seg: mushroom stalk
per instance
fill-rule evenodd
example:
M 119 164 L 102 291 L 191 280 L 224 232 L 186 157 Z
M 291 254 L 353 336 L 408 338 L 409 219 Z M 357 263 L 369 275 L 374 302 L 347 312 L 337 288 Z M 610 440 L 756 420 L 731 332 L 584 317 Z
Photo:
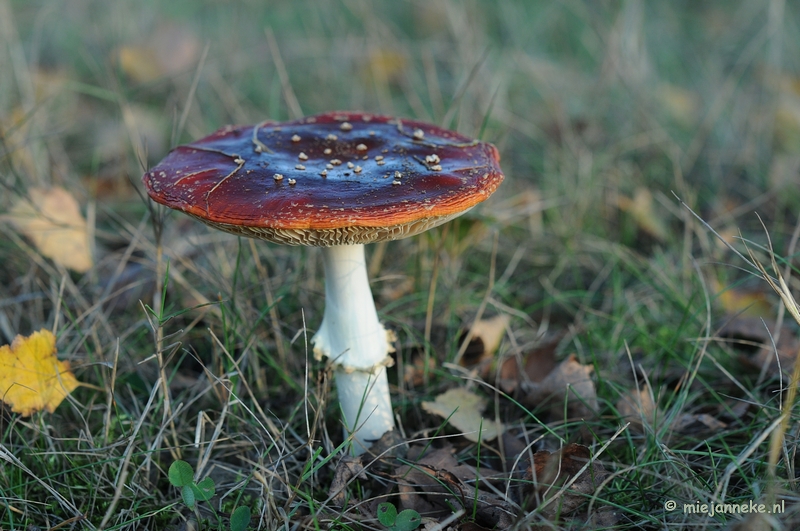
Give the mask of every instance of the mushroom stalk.
M 372 442 L 394 428 L 394 424 L 386 368 L 391 361 L 388 355 L 390 348 L 386 330 L 379 322 L 368 280 L 363 244 L 322 247 L 325 278 L 325 308 L 322 322 L 313 339 L 315 357 L 327 356 L 335 365 L 335 378 L 340 404 L 344 418 L 346 435 L 353 435 L 352 453 L 358 455 L 364 453 Z

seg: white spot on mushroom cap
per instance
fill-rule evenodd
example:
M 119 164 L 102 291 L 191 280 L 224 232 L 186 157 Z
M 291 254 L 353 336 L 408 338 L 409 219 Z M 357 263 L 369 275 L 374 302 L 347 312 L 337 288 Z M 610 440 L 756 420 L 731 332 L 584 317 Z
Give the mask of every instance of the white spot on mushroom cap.
M 367 150 L 367 146 L 365 144 L 361 143 L 356 146 L 356 150 L 359 151 L 365 151 Z
M 413 137 L 418 140 L 422 140 L 424 138 L 425 134 L 421 129 L 415 129 L 413 132 Z
M 291 141 L 296 143 L 301 141 L 301 137 L 299 135 L 295 134 L 291 137 Z
M 308 160 L 308 156 L 303 152 L 300 152 L 298 156 L 299 159 L 302 160 Z
M 297 164 L 295 167 L 295 169 L 300 170 L 305 170 L 306 168 L 305 166 L 301 164 Z
M 283 179 L 285 177 L 281 174 L 277 173 L 273 175 L 273 178 L 275 181 L 279 181 Z
M 348 131 L 352 130 L 353 126 L 348 122 L 344 122 L 340 125 L 340 129 L 343 131 Z
M 290 185 L 294 185 L 296 184 L 296 180 L 292 178 L 289 178 L 288 180 L 288 184 Z

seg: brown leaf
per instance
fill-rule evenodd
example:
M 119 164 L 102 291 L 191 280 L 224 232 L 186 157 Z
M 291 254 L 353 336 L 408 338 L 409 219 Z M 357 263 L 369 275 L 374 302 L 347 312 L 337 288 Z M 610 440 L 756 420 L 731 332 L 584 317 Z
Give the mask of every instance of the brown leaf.
M 451 514 L 455 506 L 473 511 L 476 521 L 493 529 L 508 529 L 513 522 L 514 512 L 511 506 L 504 500 L 479 488 L 484 477 L 470 467 L 458 464 L 450 448 L 440 448 L 428 453 L 414 464 L 398 467 L 395 476 L 400 494 L 400 502 L 403 509 L 413 509 L 424 516 L 441 517 Z
M 591 496 L 608 475 L 601 463 L 593 462 L 581 473 L 581 469 L 591 460 L 591 453 L 587 447 L 579 444 L 571 443 L 556 452 L 542 451 L 536 452 L 525 478 L 529 483 L 524 492 L 529 504 L 529 510 L 535 509 L 543 503 L 550 502 L 540 513 L 551 520 L 560 515 L 568 515 L 572 513 Z M 569 481 L 577 477 L 568 489 L 561 488 Z M 559 499 L 551 501 L 554 497 Z
M 631 390 L 627 395 L 622 397 L 616 404 L 616 408 L 622 420 L 630 422 L 632 428 L 642 432 L 644 425 L 652 425 L 657 418 L 658 410 L 652 396 L 652 392 L 649 386 L 645 384 L 641 390 Z
M 700 434 L 717 432 L 727 427 L 726 423 L 719 420 L 708 414 L 703 413 L 697 414 L 687 414 L 689 413 L 678 416 L 671 425 L 671 430 L 679 433 L 696 435 Z
M 582 365 L 573 354 L 563 361 L 539 383 L 525 383 L 520 387 L 523 394 L 520 401 L 527 407 L 535 407 L 544 402 L 550 402 L 553 415 L 563 415 L 563 407 L 566 400 L 570 418 L 585 418 L 593 416 L 599 409 L 595 387 L 590 375 L 593 371 L 593 367 L 588 365 Z
M 345 456 L 338 463 L 335 471 L 333 480 L 329 489 L 328 494 L 332 504 L 339 507 L 344 507 L 347 501 L 347 487 L 350 481 L 354 478 L 366 480 L 367 478 L 360 456 L 350 457 L 352 456 Z
M 17 201 L 6 218 L 23 234 L 31 240 L 42 255 L 69 269 L 79 272 L 86 272 L 93 266 L 87 224 L 80 211 L 78 203 L 72 195 L 61 187 L 47 189 L 33 188 L 29 190 L 29 199 Z
M 402 366 L 403 376 L 403 381 L 410 386 L 415 387 L 423 386 L 429 376 L 436 367 L 436 358 L 431 354 L 426 354 L 425 349 L 421 346 L 415 345 L 406 350 L 405 361 Z
M 777 374 L 779 363 L 783 373 L 790 373 L 793 369 L 795 358 L 800 347 L 800 343 L 791 326 L 784 324 L 777 339 L 777 344 L 773 347 L 773 341 L 777 334 L 777 324 L 774 320 L 743 316 L 736 316 L 728 319 L 718 332 L 719 337 L 729 340 L 732 346 L 743 352 L 741 358 L 742 362 L 757 370 L 765 370 L 772 374 Z M 777 357 L 775 350 L 777 346 Z
M 653 399 L 653 393 L 646 383 L 640 390 L 632 390 L 617 402 L 616 408 L 621 418 L 626 421 L 631 422 L 631 428 L 641 432 L 644 431 L 645 426 L 652 426 L 657 422 L 665 420 L 667 415 L 662 412 Z M 706 413 L 683 413 L 674 418 L 670 426 L 670 431 L 675 433 L 690 434 L 694 435 L 718 431 L 725 428 L 727 424 Z
M 511 394 L 523 381 L 540 382 L 557 367 L 556 352 L 558 347 L 564 336 L 560 334 L 555 338 L 539 346 L 523 355 L 521 361 L 517 356 L 506 358 L 502 363 L 500 369 L 500 386 L 503 391 Z

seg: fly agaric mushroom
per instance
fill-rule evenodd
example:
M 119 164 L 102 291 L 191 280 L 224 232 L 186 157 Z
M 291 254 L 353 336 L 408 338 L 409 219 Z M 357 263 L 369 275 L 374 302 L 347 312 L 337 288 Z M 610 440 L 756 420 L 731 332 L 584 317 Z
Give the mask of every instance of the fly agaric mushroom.
M 450 220 L 488 198 L 503 180 L 496 147 L 426 123 L 354 112 L 333 112 L 282 123 L 267 121 L 254 126 L 229 126 L 191 144 L 179 146 L 142 178 L 149 195 L 156 202 L 184 212 L 220 230 L 281 244 L 322 247 L 325 279 L 325 308 L 322 322 L 312 341 L 316 358 L 329 357 L 335 368 L 335 378 L 346 431 L 353 437 L 352 453 L 359 454 L 394 426 L 386 369 L 391 362 L 389 338 L 377 315 L 368 281 L 363 244 L 412 236 Z

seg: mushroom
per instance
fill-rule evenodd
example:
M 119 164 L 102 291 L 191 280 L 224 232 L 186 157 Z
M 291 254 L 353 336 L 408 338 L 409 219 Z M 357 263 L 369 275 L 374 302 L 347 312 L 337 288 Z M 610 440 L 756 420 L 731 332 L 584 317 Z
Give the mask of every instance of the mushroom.
M 386 369 L 391 363 L 390 338 L 378 318 L 369 285 L 363 244 L 412 236 L 450 220 L 488 198 L 503 180 L 496 147 L 426 123 L 354 112 L 333 112 L 282 123 L 268 122 L 247 126 L 228 126 L 200 140 L 173 149 L 163 161 L 142 176 L 149 196 L 156 202 L 184 212 L 218 229 L 279 244 L 321 246 L 325 278 L 325 307 L 322 322 L 312 340 L 316 359 L 328 358 L 332 364 L 347 436 L 352 436 L 352 453 L 359 455 L 394 426 Z

